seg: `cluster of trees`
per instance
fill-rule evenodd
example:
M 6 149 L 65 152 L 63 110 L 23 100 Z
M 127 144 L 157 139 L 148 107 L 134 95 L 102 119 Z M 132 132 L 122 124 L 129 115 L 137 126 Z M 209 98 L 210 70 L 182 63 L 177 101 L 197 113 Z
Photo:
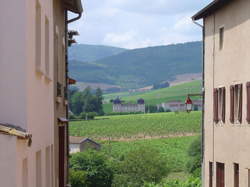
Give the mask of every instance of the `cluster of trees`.
M 187 170 L 191 175 L 191 177 L 185 181 L 177 180 L 166 180 L 166 178 L 170 172 L 168 165 L 170 165 L 161 155 L 157 150 L 151 147 L 143 147 L 133 150 L 119 158 L 114 158 L 102 152 L 98 152 L 91 150 L 85 152 L 73 154 L 70 159 L 70 181 L 73 187 L 84 187 L 82 186 L 91 187 L 142 187 L 140 186 L 149 187 L 201 187 L 200 173 L 201 169 L 201 156 L 200 139 L 198 139 L 193 142 L 188 151 L 190 158 L 189 162 L 187 164 Z
M 101 89 L 99 88 L 94 91 L 89 87 L 88 87 L 82 91 L 80 91 L 76 88 L 74 87 L 69 89 L 69 107 L 72 113 L 77 116 L 80 116 L 80 118 L 88 115 L 89 116 L 93 116 L 93 113 L 96 113 L 98 115 L 104 115 L 102 103 L 103 101 L 103 94 Z M 81 118 L 84 119 L 86 118 Z

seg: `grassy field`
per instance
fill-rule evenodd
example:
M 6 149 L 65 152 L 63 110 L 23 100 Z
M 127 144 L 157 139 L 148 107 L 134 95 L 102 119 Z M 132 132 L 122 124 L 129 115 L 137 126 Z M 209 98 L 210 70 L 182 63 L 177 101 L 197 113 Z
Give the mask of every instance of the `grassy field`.
M 178 114 L 174 113 L 161 113 L 149 114 L 127 115 L 100 117 L 95 120 L 70 122 L 70 136 L 79 136 L 102 139 L 103 138 L 133 138 L 149 136 L 160 136 L 177 134 L 188 133 L 200 133 L 201 112 L 191 112 L 190 114 L 183 112 Z
M 182 84 L 166 88 L 155 90 L 149 91 L 144 93 L 138 92 L 134 93 L 124 92 L 104 95 L 104 99 L 107 103 L 110 99 L 114 99 L 119 96 L 123 100 L 127 102 L 136 102 L 137 99 L 142 98 L 145 100 L 146 104 L 150 104 L 154 105 L 173 100 L 180 100 L 184 101 L 186 98 L 187 94 L 192 93 L 200 93 L 201 91 L 201 81 L 193 81 L 191 82 Z M 104 104 L 104 111 L 107 113 L 112 112 L 112 104 Z
M 193 137 L 188 137 L 170 138 L 166 139 L 146 140 L 141 140 L 129 142 L 111 142 L 110 144 L 107 142 L 103 144 L 103 151 L 115 158 L 119 158 L 127 153 L 132 150 L 137 149 L 140 147 L 152 147 L 160 152 L 163 157 L 168 161 L 168 167 L 171 168 L 171 172 L 180 172 L 185 170 L 185 165 L 187 161 L 188 157 L 187 154 L 187 150 L 191 143 L 198 136 L 191 136 Z

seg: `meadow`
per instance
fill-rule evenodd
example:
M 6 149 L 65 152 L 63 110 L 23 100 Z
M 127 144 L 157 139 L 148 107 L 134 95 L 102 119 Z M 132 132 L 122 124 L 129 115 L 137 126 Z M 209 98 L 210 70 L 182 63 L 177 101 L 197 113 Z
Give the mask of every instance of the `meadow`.
M 93 138 L 98 139 L 105 139 L 109 138 L 114 139 L 124 138 L 131 139 L 136 139 L 146 137 L 157 137 L 171 135 L 180 135 L 188 133 L 192 133 L 196 134 L 200 132 L 201 116 L 201 112 L 194 112 L 188 113 L 184 112 L 178 113 L 158 113 L 146 114 L 128 115 L 110 116 L 98 117 L 94 120 L 84 121 L 78 121 L 70 122 L 70 136 L 80 136 Z
M 170 168 L 172 173 L 178 172 L 184 172 L 185 170 L 185 165 L 188 159 L 187 150 L 192 142 L 193 141 L 197 138 L 199 137 L 197 136 L 193 136 L 189 137 L 185 137 L 171 138 L 164 139 L 144 140 L 140 140 L 128 142 L 107 142 L 109 141 L 103 142 L 103 145 L 102 150 L 107 154 L 113 157 L 114 158 L 120 158 L 124 156 L 130 151 L 131 151 L 140 147 L 152 147 L 158 151 L 159 151 L 163 158 L 167 160 L 168 168 Z
M 191 82 L 185 83 L 174 86 L 169 87 L 150 91 L 142 93 L 140 92 L 131 92 L 133 93 L 125 92 L 104 95 L 105 104 L 103 106 L 106 113 L 112 112 L 112 105 L 109 101 L 118 97 L 120 97 L 126 102 L 130 102 L 134 103 L 138 100 L 136 99 L 142 98 L 144 99 L 146 104 L 148 105 L 152 105 L 161 104 L 159 103 L 175 100 L 179 100 L 183 101 L 187 98 L 187 94 L 196 93 L 200 93 L 201 91 L 201 81 L 193 81 Z M 192 99 L 200 99 L 195 97 Z

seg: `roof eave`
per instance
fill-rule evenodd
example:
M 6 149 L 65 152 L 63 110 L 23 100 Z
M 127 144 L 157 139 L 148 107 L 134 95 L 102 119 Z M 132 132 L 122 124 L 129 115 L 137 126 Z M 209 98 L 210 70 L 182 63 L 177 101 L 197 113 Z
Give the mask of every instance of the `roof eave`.
M 208 5 L 193 16 L 192 19 L 193 20 L 195 21 L 200 19 L 203 18 L 204 18 L 210 15 L 219 9 L 224 6 L 228 3 L 232 1 L 233 0 L 215 0 Z

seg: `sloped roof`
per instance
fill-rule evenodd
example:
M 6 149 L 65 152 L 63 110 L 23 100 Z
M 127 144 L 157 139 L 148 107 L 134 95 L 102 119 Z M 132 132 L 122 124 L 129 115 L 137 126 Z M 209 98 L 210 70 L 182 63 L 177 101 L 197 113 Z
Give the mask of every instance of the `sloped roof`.
M 76 13 L 81 13 L 83 12 L 83 8 L 82 5 L 81 0 L 63 0 L 65 8 L 70 11 Z
M 70 136 L 69 139 L 71 144 L 79 144 L 83 143 L 87 141 L 95 144 L 99 146 L 100 144 L 94 141 L 89 138 L 85 138 L 81 137 Z
M 204 8 L 197 13 L 191 18 L 194 20 L 198 20 L 202 18 L 206 17 L 210 15 L 224 6 L 230 2 L 234 1 L 232 0 L 215 0 L 212 2 Z

